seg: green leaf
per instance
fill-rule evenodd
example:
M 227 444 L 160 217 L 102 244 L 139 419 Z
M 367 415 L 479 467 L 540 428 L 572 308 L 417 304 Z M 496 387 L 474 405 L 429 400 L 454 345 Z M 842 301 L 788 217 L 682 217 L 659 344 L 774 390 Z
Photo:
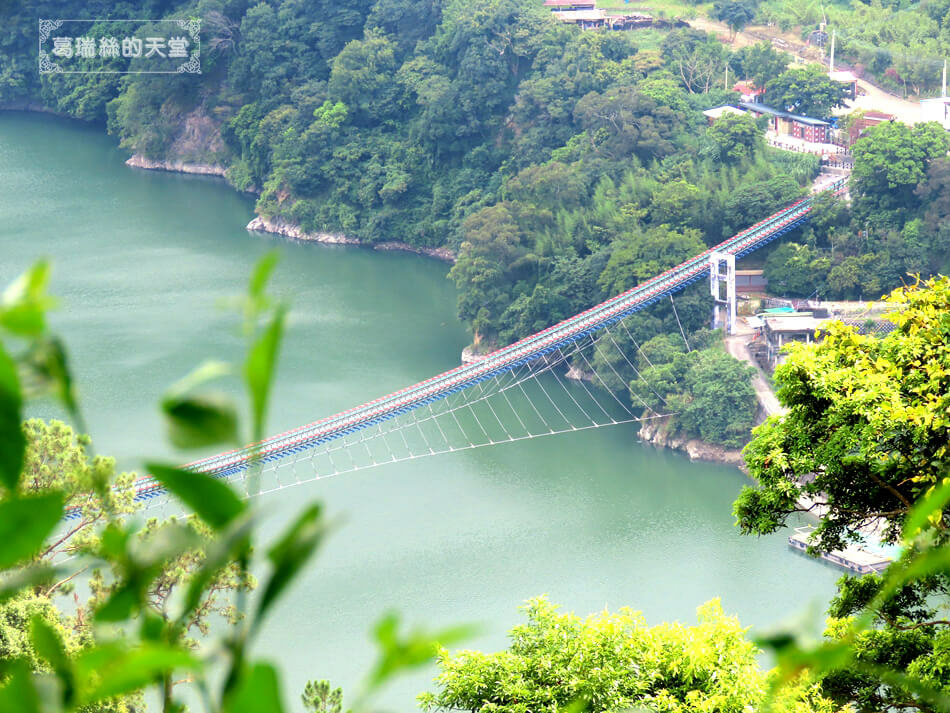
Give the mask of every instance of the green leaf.
M 245 504 L 226 483 L 205 473 L 186 471 L 172 467 L 150 462 L 146 467 L 154 478 L 160 482 L 215 530 L 221 530 L 245 510 Z
M 183 396 L 198 386 L 231 373 L 232 369 L 229 363 L 217 360 L 207 360 L 169 388 L 166 397 L 170 398 Z
M 62 683 L 65 701 L 71 701 L 74 693 L 74 685 L 71 664 L 60 636 L 38 613 L 31 618 L 30 627 L 31 639 L 35 652 L 50 665 Z
M 147 583 L 146 579 L 138 574 L 136 574 L 127 578 L 109 594 L 109 598 L 96 610 L 95 619 L 101 622 L 120 622 L 128 620 L 144 603 Z
M 15 364 L 0 344 L 0 481 L 11 493 L 15 491 L 21 474 L 26 443 L 21 424 L 22 399 Z
M 166 674 L 178 669 L 198 671 L 202 664 L 188 651 L 172 645 L 153 642 L 147 642 L 133 648 L 117 643 L 103 644 L 82 652 L 75 659 L 75 671 L 80 705 L 87 705 L 138 690 Z
M 254 441 L 260 440 L 263 436 L 263 429 L 270 390 L 275 370 L 287 310 L 286 306 L 281 305 L 276 310 L 273 318 L 264 332 L 252 346 L 249 351 L 245 365 L 245 378 L 251 397 L 254 432 Z
M 50 337 L 35 343 L 27 356 L 25 366 L 30 377 L 29 390 L 41 394 L 51 391 L 73 418 L 79 420 L 80 416 L 76 395 L 65 347 L 58 337 Z
M 225 443 L 235 443 L 238 439 L 238 417 L 236 408 L 230 399 L 222 395 L 207 394 L 187 397 L 166 397 L 161 404 L 167 423 L 169 439 L 176 447 L 184 449 L 205 447 Z
M 25 337 L 35 337 L 45 331 L 45 314 L 56 302 L 45 293 L 51 269 L 47 261 L 39 261 L 10 285 L 4 292 L 0 304 L 0 325 L 13 334 Z
M 283 713 L 284 710 L 277 671 L 273 666 L 263 663 L 257 663 L 242 673 L 235 687 L 225 701 L 223 709 L 225 713 Z
M 21 659 L 9 663 L 6 667 L 6 682 L 0 689 L 0 713 L 39 713 L 41 709 L 39 698 L 33 683 L 33 679 L 28 663 Z
M 273 566 L 273 571 L 265 587 L 258 606 L 256 625 L 313 554 L 326 532 L 326 528 L 321 517 L 321 506 L 312 504 L 297 519 L 267 554 Z
M 47 564 L 39 564 L 34 566 L 25 567 L 5 572 L 0 577 L 0 603 L 12 598 L 25 589 L 52 583 L 57 575 L 58 571 Z
M 279 254 L 275 251 L 270 251 L 261 258 L 256 264 L 249 283 L 248 290 L 248 296 L 253 299 L 258 300 L 264 296 L 264 292 L 279 258 Z
M 905 541 L 912 540 L 916 535 L 928 522 L 931 516 L 937 514 L 950 502 L 950 479 L 948 479 L 925 498 L 916 504 L 908 514 L 903 529 L 903 537 Z
M 404 640 L 398 636 L 399 618 L 395 612 L 389 612 L 375 626 L 374 635 L 380 650 L 380 655 L 369 677 L 367 685 L 368 692 L 378 688 L 386 681 L 402 671 L 425 665 L 433 659 L 440 648 L 457 642 L 472 635 L 477 629 L 471 626 L 458 626 L 431 633 L 419 630 L 411 631 Z
M 61 520 L 63 513 L 63 496 L 59 493 L 50 493 L 39 496 L 0 502 L 0 569 L 5 569 L 33 556 L 38 553 L 46 538 L 54 529 Z

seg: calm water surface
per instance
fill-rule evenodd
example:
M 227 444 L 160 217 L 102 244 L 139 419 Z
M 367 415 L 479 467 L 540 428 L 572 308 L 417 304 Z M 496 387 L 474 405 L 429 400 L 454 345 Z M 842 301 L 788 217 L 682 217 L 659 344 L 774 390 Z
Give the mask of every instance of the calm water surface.
M 788 551 L 783 535 L 757 539 L 738 535 L 730 506 L 746 477 L 734 468 L 691 463 L 685 457 L 639 445 L 631 428 L 622 426 L 412 461 L 300 486 L 263 498 L 271 534 L 307 500 L 321 499 L 342 525 L 271 618 L 256 651 L 281 663 L 291 704 L 309 678 L 326 678 L 353 694 L 372 661 L 371 624 L 390 607 L 399 610 L 407 622 L 434 627 L 461 622 L 480 623 L 480 633 L 467 644 L 484 650 L 501 648 L 525 598 L 544 593 L 579 614 L 627 605 L 644 611 L 649 621 L 693 620 L 696 606 L 715 596 L 746 625 L 764 626 L 829 597 L 839 572 Z M 245 231 L 253 203 L 215 179 L 132 170 L 122 164 L 126 156 L 101 130 L 35 115 L 0 113 L 0 283 L 5 285 L 40 255 L 54 260 L 53 290 L 63 301 L 52 322 L 69 342 L 85 412 L 98 452 L 115 455 L 123 468 L 140 470 L 143 456 L 191 460 L 164 445 L 157 403 L 165 388 L 205 358 L 239 359 L 242 350 L 235 318 L 219 307 L 224 298 L 242 292 L 254 260 L 275 245 L 282 255 L 273 288 L 294 303 L 271 418 L 271 431 L 282 431 L 392 391 L 454 366 L 469 335 L 455 316 L 455 294 L 443 264 L 412 255 L 282 242 Z M 379 703 L 408 712 L 434 672 L 429 668 L 388 688 Z M 54 415 L 52 407 L 39 407 L 37 415 Z

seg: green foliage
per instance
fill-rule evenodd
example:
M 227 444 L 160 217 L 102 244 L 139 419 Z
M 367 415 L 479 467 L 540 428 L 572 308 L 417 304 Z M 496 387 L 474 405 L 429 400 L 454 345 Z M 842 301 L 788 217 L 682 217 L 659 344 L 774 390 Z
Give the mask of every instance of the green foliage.
M 853 146 L 854 161 L 853 180 L 857 191 L 883 207 L 902 207 L 911 201 L 915 187 L 925 179 L 931 160 L 945 157 L 950 144 L 950 140 L 942 127 L 935 123 L 918 124 L 912 127 L 896 122 L 885 122 L 870 129 Z
M 324 680 L 319 681 L 308 681 L 301 696 L 302 703 L 307 713 L 342 713 L 343 692 L 341 688 L 331 689 L 329 681 Z
M 706 132 L 707 138 L 716 146 L 718 154 L 721 160 L 735 163 L 744 159 L 752 158 L 762 145 L 762 133 L 749 113 L 743 113 L 738 115 L 729 113 L 719 118 Z
M 844 105 L 845 94 L 846 90 L 844 85 L 829 79 L 823 66 L 817 65 L 810 65 L 790 69 L 767 82 L 765 86 L 764 103 L 785 110 L 812 117 L 821 118 L 829 116 L 832 109 Z
M 662 43 L 662 55 L 671 72 L 689 92 L 708 92 L 723 75 L 728 59 L 728 53 L 719 41 L 707 33 L 691 29 L 677 29 L 670 32 Z
M 675 231 L 666 225 L 653 226 L 643 233 L 627 236 L 612 248 L 610 258 L 597 281 L 606 294 L 619 294 L 658 274 L 662 273 L 704 250 L 699 231 L 694 229 L 687 229 L 682 232 Z
M 651 249 L 656 254 L 678 253 L 678 237 L 698 230 L 706 246 L 720 241 L 730 195 L 744 186 L 765 185 L 785 172 L 803 186 L 813 177 L 804 159 L 764 150 L 748 127 L 726 123 L 703 138 L 705 108 L 737 99 L 720 86 L 726 68 L 760 71 L 782 60 L 774 51 L 732 52 L 713 36 L 699 31 L 586 33 L 562 25 L 534 0 L 419 0 L 357 0 L 350 2 L 283 0 L 241 4 L 202 0 L 207 33 L 201 76 L 160 78 L 133 74 L 111 84 L 88 74 L 35 86 L 33 36 L 0 41 L 7 74 L 21 82 L 16 92 L 0 80 L 0 100 L 16 95 L 77 115 L 108 113 L 108 127 L 127 148 L 155 159 L 220 163 L 236 188 L 259 192 L 257 212 L 297 224 L 305 231 L 337 231 L 368 242 L 398 238 L 416 246 L 448 246 L 460 256 L 452 277 L 460 288 L 459 313 L 488 344 L 511 341 L 604 297 L 597 283 L 612 246 L 628 247 L 632 235 L 664 236 L 672 244 Z M 173 442 L 186 448 L 240 441 L 234 407 L 217 393 L 194 389 L 168 394 L 163 410 Z M 50 374 L 58 369 L 54 343 L 36 353 Z M 118 19 L 151 15 L 122 4 L 111 12 Z M 192 10 L 180 0 L 170 0 L 155 16 Z M 557 282 L 558 265 L 568 265 L 576 283 Z M 254 415 L 260 422 L 267 404 L 254 402 Z M 489 247 L 494 241 L 511 243 L 504 251 Z M 34 0 L 19 0 L 16 7 L 31 8 Z M 76 18 L 92 11 L 76 7 Z
M 890 317 L 897 329 L 882 338 L 858 335 L 853 328 L 834 324 L 818 346 L 792 345 L 787 362 L 776 370 L 777 394 L 790 411 L 782 420 L 772 419 L 758 428 L 746 451 L 746 461 L 760 488 L 745 488 L 735 506 L 742 530 L 760 533 L 775 531 L 800 507 L 796 501 L 803 495 L 829 502 L 830 509 L 816 531 L 815 546 L 824 551 L 837 549 L 859 537 L 858 528 L 863 522 L 880 521 L 886 541 L 897 541 L 904 520 L 914 503 L 945 476 L 947 451 L 950 443 L 950 421 L 946 416 L 950 368 L 944 345 L 950 342 L 950 279 L 936 278 L 918 286 L 895 291 L 888 299 L 897 309 Z
M 713 5 L 711 16 L 727 24 L 734 35 L 753 20 L 757 4 L 756 0 L 716 0 Z
M 831 267 L 831 260 L 822 252 L 808 246 L 790 242 L 781 244 L 769 253 L 762 272 L 768 281 L 770 292 L 787 296 L 810 297 L 818 291 L 823 295 L 841 294 L 840 289 L 847 286 L 837 283 L 825 287 Z
M 717 599 L 698 608 L 698 625 L 664 624 L 649 628 L 641 613 L 625 608 L 615 614 L 605 611 L 583 619 L 573 614 L 562 614 L 546 598 L 536 598 L 522 607 L 528 620 L 510 631 L 510 649 L 491 654 L 465 650 L 452 654 L 443 649 L 439 654 L 440 673 L 435 680 L 437 691 L 418 697 L 423 711 L 459 710 L 513 713 L 583 709 L 591 711 L 651 710 L 671 712 L 706 710 L 739 712 L 758 709 L 766 689 L 766 675 L 758 668 L 756 647 L 747 639 L 736 618 L 725 615 Z M 813 710 L 800 690 L 788 697 L 802 713 Z
M 153 686 L 166 712 L 182 710 L 175 691 L 182 675 L 196 684 L 209 711 L 283 711 L 279 676 L 272 664 L 248 659 L 249 646 L 266 614 L 316 550 L 326 530 L 320 506 L 307 507 L 268 552 L 270 566 L 262 595 L 246 624 L 247 592 L 255 585 L 249 571 L 253 547 L 253 514 L 225 483 L 201 473 L 183 471 L 158 464 L 150 465 L 153 477 L 198 514 L 184 519 L 125 521 L 136 509 L 133 475 L 115 475 L 113 460 L 88 455 L 89 440 L 62 423 L 33 420 L 14 426 L 22 437 L 21 470 L 0 487 L 0 657 L 4 662 L 0 690 L 0 710 L 37 711 L 73 711 L 126 712 L 142 709 L 142 690 Z M 287 306 L 272 301 L 264 291 L 275 262 L 271 255 L 259 264 L 239 305 L 250 347 L 244 373 L 254 414 L 254 431 L 262 431 Z M 222 429 L 206 412 L 179 406 L 190 401 L 180 395 L 228 370 L 211 361 L 175 386 L 163 406 L 179 427 L 201 444 L 214 442 Z M 387 619 L 380 625 L 391 633 L 381 641 L 381 655 L 364 698 L 401 670 L 418 665 L 435 649 L 435 642 L 419 631 L 403 643 Z M 36 326 L 25 333 L 32 341 L 47 343 L 54 337 L 45 331 L 45 298 L 33 290 L 36 319 L 10 321 L 18 338 L 25 322 Z M 229 625 L 222 640 L 199 651 L 194 635 L 209 636 L 211 616 L 219 616 Z M 62 609 L 56 598 L 73 593 L 73 581 L 83 574 L 91 598 Z M 223 685 L 215 692 L 206 676 L 207 660 L 224 665 Z M 28 292 L 15 287 L 5 308 L 20 309 Z M 7 379 L 11 402 L 19 409 L 22 398 L 17 381 Z M 30 365 L 34 344 L 27 343 L 19 368 Z M 58 389 L 59 398 L 76 411 L 67 390 Z M 444 632 L 444 641 L 453 641 L 460 631 Z M 60 376 L 70 383 L 64 357 Z
M 950 622 L 944 618 L 950 592 L 950 564 L 945 513 L 950 497 L 947 475 L 948 424 L 947 417 L 950 279 L 941 277 L 895 291 L 889 298 L 896 310 L 889 317 L 897 329 L 883 337 L 863 337 L 844 325 L 832 326 L 821 344 L 791 346 L 788 361 L 775 371 L 779 397 L 789 412 L 758 427 L 745 451 L 746 463 L 760 487 L 744 489 L 734 507 L 741 529 L 761 535 L 783 526 L 793 512 L 811 509 L 801 496 L 823 505 L 826 512 L 811 538 L 813 550 L 827 553 L 866 536 L 864 530 L 871 523 L 886 542 L 901 542 L 904 551 L 883 574 L 841 578 L 830 608 L 823 641 L 807 640 L 800 632 L 779 630 L 761 640 L 775 652 L 780 668 L 769 697 L 776 699 L 775 688 L 806 669 L 835 704 L 863 713 L 884 710 L 946 711 L 950 705 L 947 647 Z
M 743 446 L 755 421 L 758 404 L 750 380 L 755 370 L 730 356 L 718 345 L 703 348 L 702 335 L 695 335 L 691 341 L 692 351 L 686 352 L 682 338 L 661 334 L 643 344 L 639 374 L 628 383 L 633 405 L 642 404 L 654 414 L 675 414 L 666 427 L 682 434 L 729 447 Z
M 787 69 L 792 57 L 787 53 L 775 49 L 771 43 L 763 41 L 740 49 L 736 54 L 734 63 L 739 65 L 738 70 L 745 79 L 752 81 L 753 85 L 758 88 L 764 88 L 770 80 L 782 74 Z

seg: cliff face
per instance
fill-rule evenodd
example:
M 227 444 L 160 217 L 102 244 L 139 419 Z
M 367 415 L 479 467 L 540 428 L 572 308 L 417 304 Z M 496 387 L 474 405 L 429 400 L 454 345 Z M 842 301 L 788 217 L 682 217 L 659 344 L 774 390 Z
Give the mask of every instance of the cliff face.
M 690 459 L 722 463 L 735 466 L 746 471 L 740 449 L 734 449 L 714 444 L 707 443 L 698 439 L 690 439 L 674 432 L 669 417 L 664 417 L 642 421 L 639 433 L 640 440 L 657 446 L 670 448 L 686 452 Z

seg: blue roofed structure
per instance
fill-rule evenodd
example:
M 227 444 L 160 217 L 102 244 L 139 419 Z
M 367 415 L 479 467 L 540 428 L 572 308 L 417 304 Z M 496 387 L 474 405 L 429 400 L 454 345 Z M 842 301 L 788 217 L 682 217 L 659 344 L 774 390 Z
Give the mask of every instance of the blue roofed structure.
M 832 124 L 825 120 L 794 114 L 790 112 L 773 108 L 757 102 L 740 102 L 739 106 L 743 109 L 752 113 L 757 116 L 769 116 L 769 128 L 778 134 L 790 136 L 814 143 L 828 143 L 830 139 L 830 131 Z

